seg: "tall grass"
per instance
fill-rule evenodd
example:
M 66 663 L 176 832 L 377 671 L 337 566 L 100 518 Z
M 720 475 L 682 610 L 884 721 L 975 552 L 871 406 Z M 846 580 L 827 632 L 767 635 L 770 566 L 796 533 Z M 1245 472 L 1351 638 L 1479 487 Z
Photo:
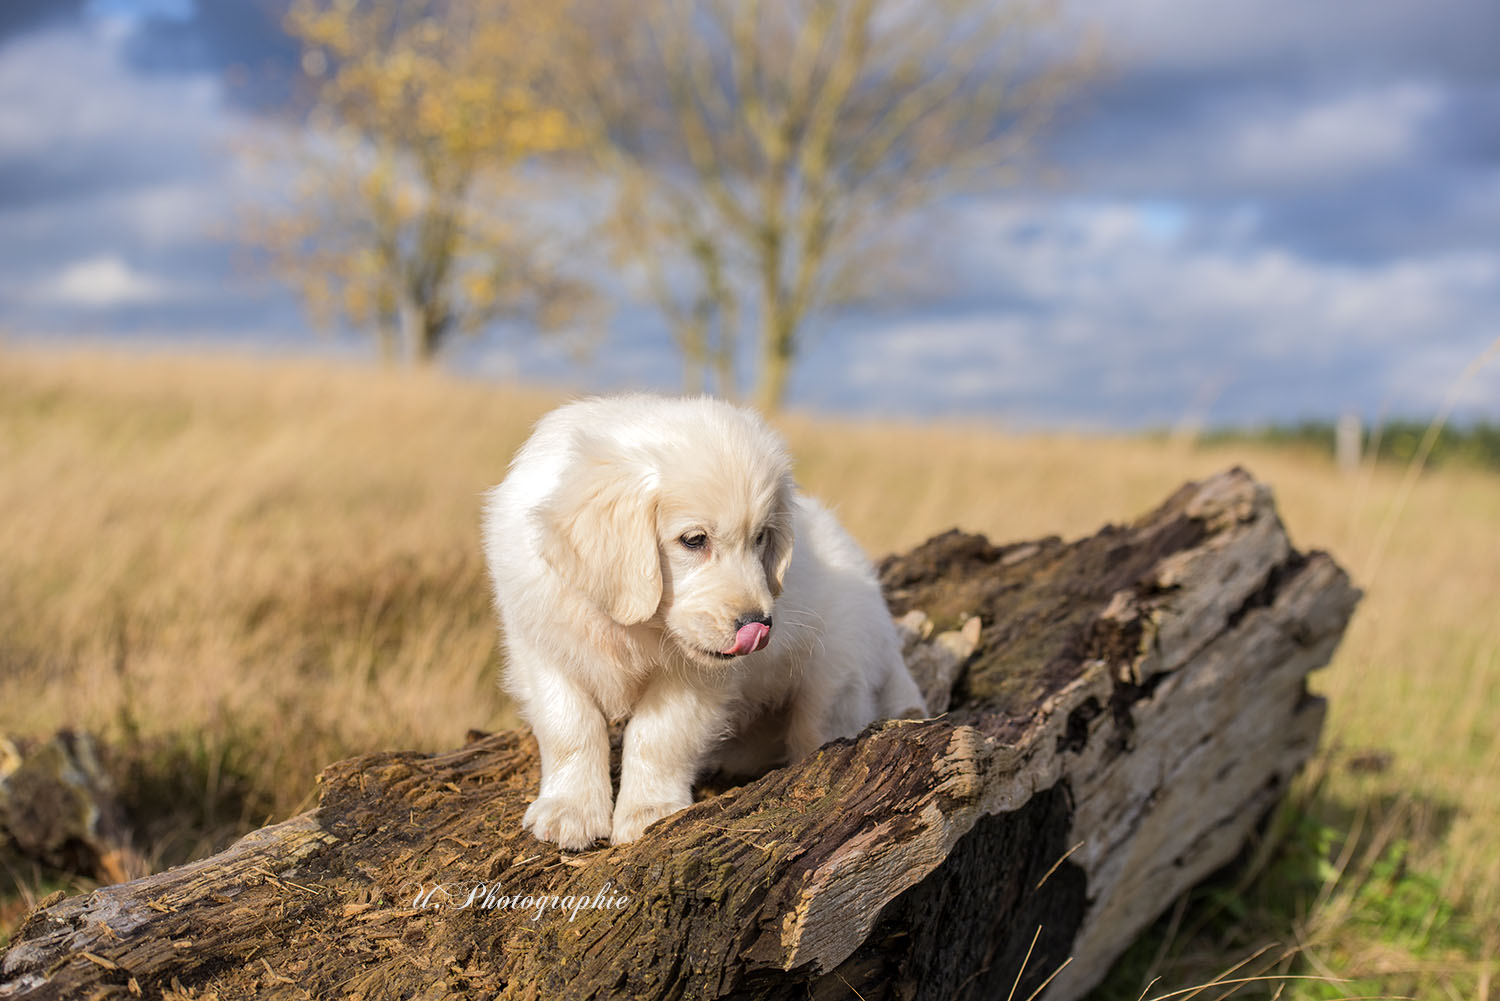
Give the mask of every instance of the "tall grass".
M 134 792 L 175 804 L 148 833 L 157 862 L 176 861 L 310 802 L 316 771 L 331 759 L 372 748 L 453 746 L 469 727 L 496 728 L 515 721 L 493 681 L 499 666 L 477 538 L 481 490 L 502 478 L 510 454 L 557 396 L 430 375 L 331 367 L 326 364 L 8 351 L 0 354 L 0 731 L 39 734 L 65 724 L 99 730 L 121 746 Z M 794 416 L 782 421 L 805 489 L 831 502 L 873 554 L 902 549 L 954 524 L 1002 539 L 1081 534 L 1143 512 L 1181 482 L 1241 462 L 1273 486 L 1296 544 L 1331 550 L 1368 593 L 1333 664 L 1315 683 L 1332 701 L 1324 748 L 1252 887 L 1229 882 L 1199 894 L 1110 987 L 1135 997 L 1144 974 L 1186 984 L 1272 942 L 1258 967 L 1337 972 L 1368 989 L 1478 998 L 1500 943 L 1500 695 L 1500 475 L 1449 465 L 1411 486 L 1376 567 L 1376 537 L 1401 498 L 1401 469 L 1381 465 L 1343 476 L 1321 455 L 1248 442 L 1202 446 L 1122 437 L 1012 436 L 979 426 L 851 423 Z M 1325 982 L 1295 981 L 1282 997 L 1352 996 Z M 1427 930 L 1407 909 L 1436 914 Z

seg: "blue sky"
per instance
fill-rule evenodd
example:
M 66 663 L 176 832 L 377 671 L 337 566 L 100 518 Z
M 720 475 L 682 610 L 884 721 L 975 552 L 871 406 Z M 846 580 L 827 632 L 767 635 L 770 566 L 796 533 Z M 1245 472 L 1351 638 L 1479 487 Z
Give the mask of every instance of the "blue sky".
M 1100 30 L 1112 69 L 1048 138 L 1043 175 L 995 195 L 944 204 L 911 254 L 928 276 L 920 296 L 821 318 L 792 386 L 793 405 L 854 413 L 993 416 L 1021 426 L 1139 427 L 1193 419 L 1229 424 L 1361 413 L 1430 414 L 1466 365 L 1500 334 L 1500 5 L 1488 0 L 1366 0 L 1350 5 L 1293 0 L 1073 0 L 1067 17 Z M 107 339 L 124 343 L 230 344 L 260 350 L 337 350 L 366 357 L 363 343 L 318 341 L 292 295 L 261 274 L 233 239 L 239 209 L 264 182 L 234 150 L 270 129 L 295 77 L 296 49 L 278 30 L 275 0 L 194 4 L 193 0 L 10 0 L 0 11 L 0 332 L 25 340 Z M 469 371 L 579 385 L 673 388 L 680 372 L 665 332 L 647 310 L 623 304 L 587 359 L 518 330 L 498 330 L 459 351 L 453 363 Z M 1500 360 L 1462 387 L 1460 413 L 1500 420 Z

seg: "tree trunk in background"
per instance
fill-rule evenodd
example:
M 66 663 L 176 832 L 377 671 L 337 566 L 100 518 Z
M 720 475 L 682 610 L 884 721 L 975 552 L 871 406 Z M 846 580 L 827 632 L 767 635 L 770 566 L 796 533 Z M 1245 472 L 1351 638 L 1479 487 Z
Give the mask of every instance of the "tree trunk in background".
M 376 328 L 376 335 L 382 364 L 388 367 L 393 366 L 398 362 L 401 352 L 401 335 L 399 324 L 395 323 L 382 321 Z
M 445 308 L 441 303 L 412 301 L 405 304 L 402 311 L 405 347 L 413 361 L 420 366 L 427 366 L 435 362 L 441 350 L 448 328 Z
M 1314 749 L 1325 711 L 1304 680 L 1332 654 L 1359 595 L 1329 556 L 1292 550 L 1267 490 L 1237 469 L 1181 489 L 1150 515 L 1068 545 L 1054 538 L 1004 546 L 952 531 L 882 565 L 885 593 L 908 633 L 907 658 L 940 718 L 888 722 L 657 823 L 638 843 L 569 857 L 523 833 L 520 819 L 539 782 L 535 743 L 526 732 L 499 733 L 447 754 L 378 753 L 338 763 L 323 772 L 318 809 L 255 833 L 213 858 L 54 904 L 31 915 L 0 964 L 0 998 L 155 997 L 175 983 L 223 998 L 500 996 L 522 998 L 1026 998 L 1049 977 L 1048 999 L 1076 999 L 1101 978 L 1115 957 L 1180 893 L 1235 857 Z M 568 898 L 573 911 L 480 906 L 510 896 Z
M 706 375 L 708 366 L 707 331 L 703 324 L 693 321 L 684 321 L 678 324 L 674 334 L 683 363 L 683 394 L 690 396 L 700 395 L 706 391 Z
M 755 401 L 758 409 L 767 414 L 779 412 L 784 405 L 794 357 L 790 334 L 783 331 L 779 323 L 768 323 L 762 336 L 761 363 Z
M 717 345 L 713 354 L 712 366 L 716 377 L 716 392 L 719 397 L 732 402 L 737 402 L 740 397 L 733 346 L 733 341 L 726 332 L 724 341 Z

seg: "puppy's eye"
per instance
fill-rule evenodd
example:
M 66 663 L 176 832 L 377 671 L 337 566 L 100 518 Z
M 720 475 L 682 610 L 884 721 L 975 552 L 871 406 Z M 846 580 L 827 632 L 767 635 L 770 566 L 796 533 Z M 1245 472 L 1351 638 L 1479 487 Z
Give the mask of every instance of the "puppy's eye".
M 681 536 L 679 540 L 684 547 L 691 550 L 700 550 L 707 544 L 707 537 L 705 533 L 701 532 L 689 532 Z
M 755 539 L 755 544 L 757 548 L 763 546 L 767 540 L 768 534 L 768 529 L 762 528 L 758 533 Z

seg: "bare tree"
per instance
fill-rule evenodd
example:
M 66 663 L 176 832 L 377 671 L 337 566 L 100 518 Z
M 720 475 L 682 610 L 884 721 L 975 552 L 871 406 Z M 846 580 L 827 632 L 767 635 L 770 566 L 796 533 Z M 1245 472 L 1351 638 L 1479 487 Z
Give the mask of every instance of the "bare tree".
M 758 405 L 773 410 L 781 406 L 810 316 L 870 292 L 890 275 L 874 265 L 904 218 L 955 193 L 988 190 L 1001 183 L 1063 98 L 1088 74 L 1091 61 L 1085 46 L 1058 47 L 1045 31 L 1056 19 L 1046 4 L 964 0 L 639 0 L 629 5 L 596 4 L 574 38 L 570 109 L 589 132 L 615 194 L 614 229 L 621 254 L 675 332 L 693 386 L 715 371 L 720 393 L 735 395 L 742 317 L 753 318 L 757 370 L 753 394 Z
M 372 330 L 388 360 L 402 354 L 422 363 L 433 360 L 455 332 L 476 330 L 501 315 L 520 312 L 548 326 L 562 323 L 581 296 L 577 281 L 563 276 L 533 220 L 528 220 L 523 164 L 573 147 L 579 137 L 564 113 L 541 96 L 561 6 L 541 0 L 296 0 L 287 16 L 286 29 L 303 44 L 303 65 L 315 92 L 307 139 L 298 145 L 298 184 L 291 203 L 254 233 L 319 316 Z

